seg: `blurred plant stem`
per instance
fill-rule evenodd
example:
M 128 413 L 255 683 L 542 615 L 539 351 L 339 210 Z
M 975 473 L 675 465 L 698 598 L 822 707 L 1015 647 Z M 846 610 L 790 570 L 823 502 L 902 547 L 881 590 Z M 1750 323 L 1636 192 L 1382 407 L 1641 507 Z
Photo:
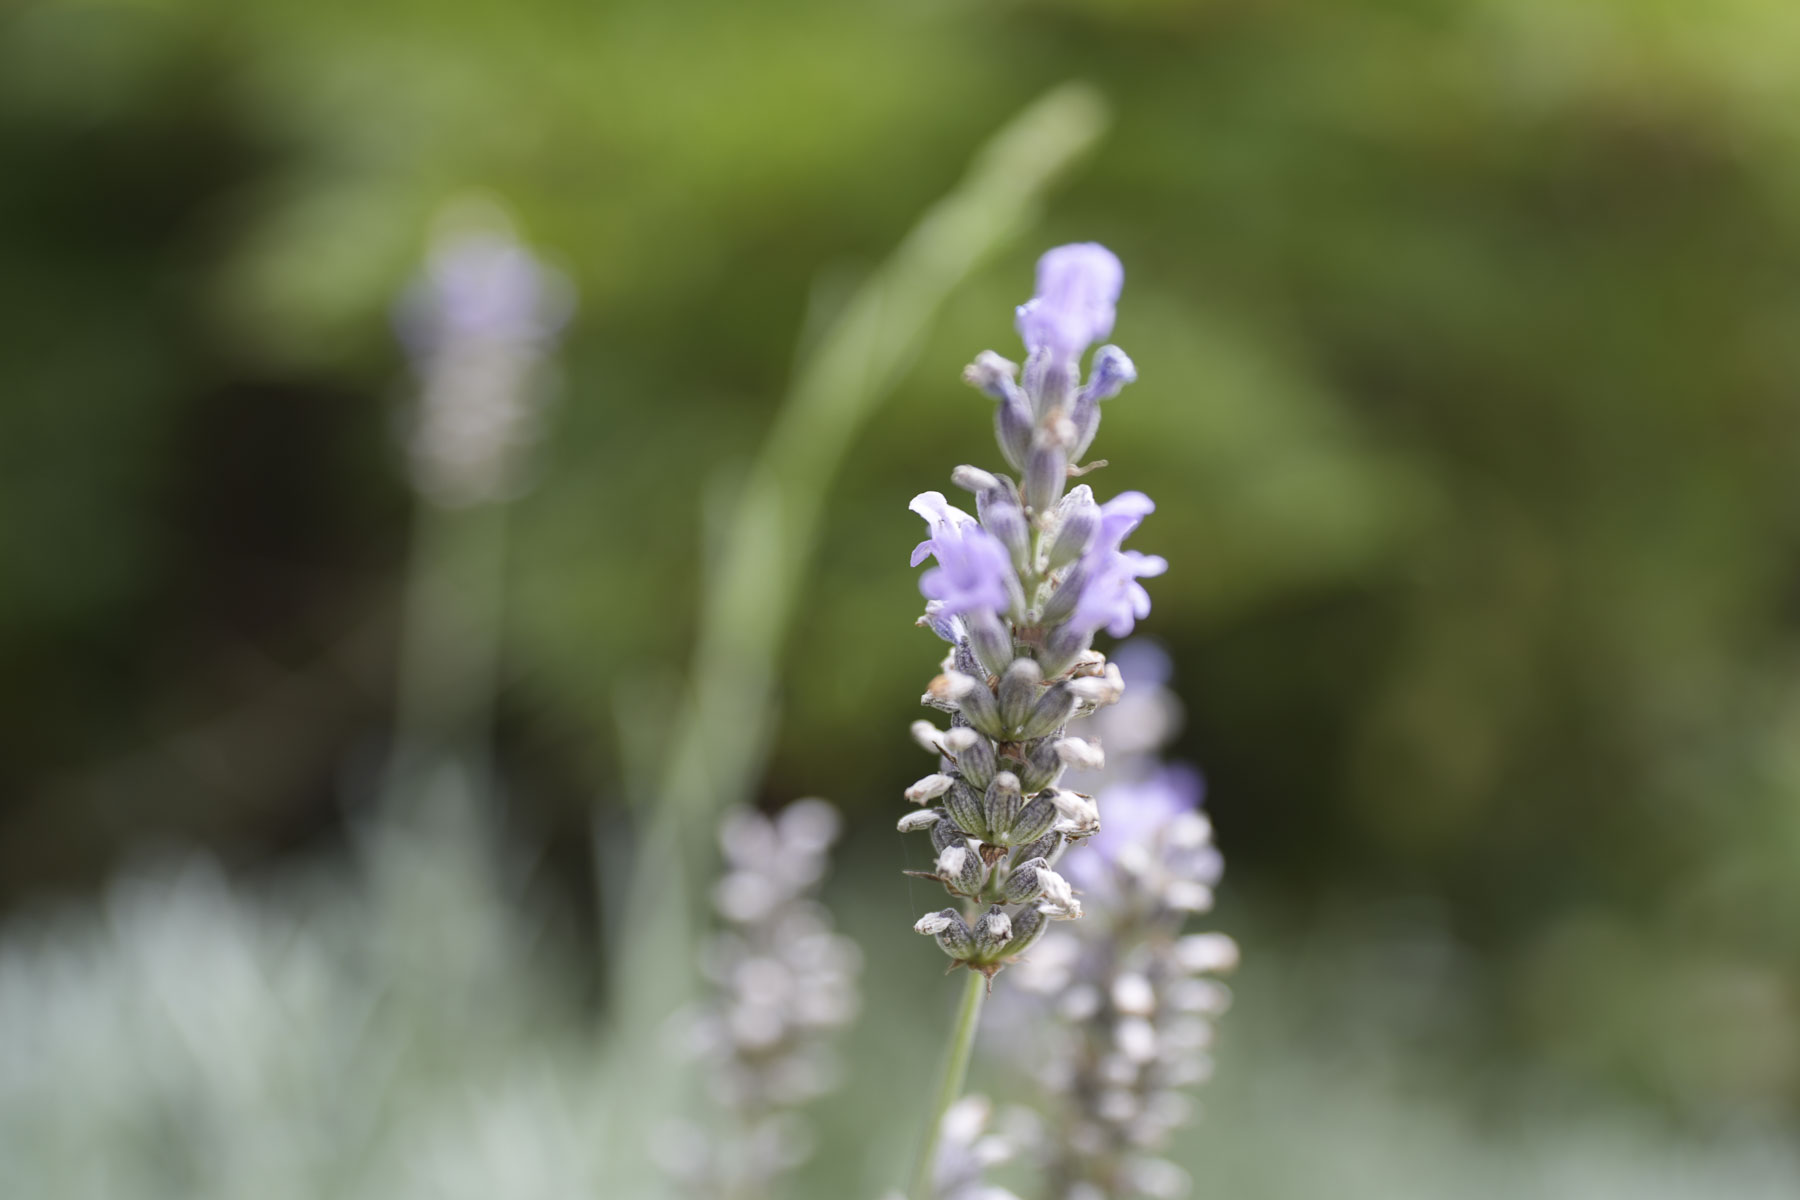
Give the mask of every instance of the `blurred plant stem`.
M 965 1083 L 984 1000 L 990 985 L 988 978 L 975 970 L 968 970 L 963 995 L 949 1039 L 938 1086 L 934 1094 L 921 1137 L 909 1191 L 910 1200 L 935 1200 L 934 1181 L 936 1156 L 945 1112 L 960 1098 Z
M 926 212 L 896 250 L 854 294 L 805 360 L 732 509 L 706 582 L 691 677 L 668 736 L 629 886 L 615 892 L 623 901 L 612 974 L 614 1037 L 610 1056 L 614 1086 L 613 1163 L 625 1172 L 682 1086 L 678 1073 L 659 1059 L 656 1029 L 691 997 L 702 892 L 716 817 L 729 805 L 750 800 L 772 728 L 776 665 L 810 559 L 829 483 L 860 427 L 899 381 L 948 295 L 1036 215 L 1043 192 L 1094 145 L 1108 122 L 1104 100 L 1087 85 L 1067 83 L 1035 101 L 980 149 L 961 185 Z M 618 1193 L 641 1197 L 656 1185 L 648 1176 Z
M 433 782 L 442 771 L 454 768 L 467 772 L 477 790 L 484 790 L 491 767 L 490 733 L 498 684 L 503 596 L 507 508 L 499 503 L 450 508 L 422 498 L 416 507 L 414 536 L 401 621 L 396 720 L 392 757 L 384 784 L 384 816 L 403 825 L 435 824 Z

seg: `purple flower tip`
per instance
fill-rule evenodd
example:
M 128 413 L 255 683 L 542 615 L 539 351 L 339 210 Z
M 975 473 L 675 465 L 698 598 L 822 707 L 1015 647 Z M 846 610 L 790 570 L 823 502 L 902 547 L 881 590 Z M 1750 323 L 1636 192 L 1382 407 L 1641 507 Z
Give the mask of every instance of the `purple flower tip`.
M 1123 269 L 1116 255 L 1097 243 L 1078 243 L 1052 248 L 1038 261 L 1036 289 L 1033 299 L 1017 309 L 1016 327 L 1028 350 L 1043 350 L 1060 359 L 1076 359 L 1093 343 L 1109 336 L 1114 324 L 1115 308 L 1123 283 Z
M 402 301 L 397 320 L 401 336 L 414 355 L 428 355 L 448 344 L 480 341 L 529 346 L 551 339 L 568 319 L 574 306 L 568 283 L 504 231 L 484 230 L 450 234 L 434 249 L 423 275 Z

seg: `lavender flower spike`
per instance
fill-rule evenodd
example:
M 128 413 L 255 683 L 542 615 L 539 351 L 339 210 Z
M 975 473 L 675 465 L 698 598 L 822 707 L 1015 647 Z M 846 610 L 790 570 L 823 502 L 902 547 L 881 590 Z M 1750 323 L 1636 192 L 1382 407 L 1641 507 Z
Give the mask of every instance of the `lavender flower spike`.
M 1036 297 L 1018 311 L 1018 326 L 1032 354 L 1022 385 L 1013 382 L 1013 365 L 985 351 L 964 376 L 1011 413 L 997 426 L 1002 454 L 1024 474 L 1024 483 L 972 464 L 956 467 L 952 480 L 978 498 L 978 517 L 955 507 L 935 490 L 915 497 L 910 507 L 929 523 L 929 536 L 913 550 L 912 565 L 937 560 L 918 582 L 928 602 L 923 623 L 953 646 L 938 675 L 923 692 L 924 704 L 953 713 L 953 727 L 942 735 L 927 725 L 923 741 L 938 754 L 937 771 L 907 791 L 910 800 L 932 806 L 903 824 L 906 831 L 930 832 L 934 870 L 919 873 L 939 882 L 961 903 L 921 924 L 958 965 L 991 977 L 1031 945 L 1052 920 L 1077 920 L 1084 909 L 1070 886 L 1053 868 L 1067 848 L 1101 829 L 1099 813 L 1089 798 L 1056 786 L 1070 759 L 1093 761 L 1099 751 L 1068 741 L 1066 725 L 1120 699 L 1123 679 L 1091 645 L 1098 632 L 1127 633 L 1149 610 L 1149 595 L 1139 581 L 1167 568 L 1162 559 L 1120 547 L 1155 506 L 1142 492 L 1126 492 L 1100 505 L 1085 484 L 1065 498 L 1071 448 L 1098 428 L 1098 396 L 1114 394 L 1133 370 L 1117 348 L 1095 355 L 1094 377 L 1078 390 L 1080 357 L 1090 344 L 1110 333 L 1124 272 L 1112 252 L 1092 243 L 1053 248 L 1039 262 Z M 1067 411 L 1071 402 L 1087 404 L 1094 421 L 1079 430 Z
M 1194 1110 L 1186 1092 L 1210 1074 L 1214 1023 L 1230 1005 L 1230 991 L 1213 976 L 1235 967 L 1237 945 L 1223 933 L 1183 933 L 1188 916 L 1209 911 L 1224 865 L 1201 805 L 1204 783 L 1193 768 L 1159 761 L 1155 750 L 1179 728 L 1179 704 L 1158 677 L 1167 673 L 1166 660 L 1152 646 L 1130 642 L 1119 655 L 1145 685 L 1094 721 L 1110 752 L 1103 767 L 1081 770 L 1075 786 L 1093 789 L 1108 812 L 1106 828 L 1064 870 L 1068 883 L 1083 893 L 1094 916 L 1045 939 L 1017 975 L 1023 992 L 1041 997 L 1036 1020 L 1049 1028 L 1021 1049 L 1046 1089 L 1058 1097 L 1057 1126 L 1049 1139 L 1064 1197 L 1185 1195 L 1185 1173 L 1160 1155 Z M 1033 1014 L 1021 1003 L 1014 1020 L 1028 1022 Z

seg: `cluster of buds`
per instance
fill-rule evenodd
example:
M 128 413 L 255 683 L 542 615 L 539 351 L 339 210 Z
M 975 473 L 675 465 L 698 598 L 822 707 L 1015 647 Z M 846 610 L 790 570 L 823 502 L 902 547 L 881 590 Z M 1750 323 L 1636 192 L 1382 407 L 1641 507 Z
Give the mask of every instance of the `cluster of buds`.
M 506 215 L 491 204 L 468 200 L 444 216 L 422 275 L 403 297 L 395 321 L 422 384 L 421 402 L 409 445 L 414 486 L 436 503 L 458 507 L 506 499 L 519 487 L 524 455 L 539 435 L 540 367 L 573 310 L 573 290 L 564 276 L 541 263 L 517 238 Z
M 1234 942 L 1222 933 L 1182 934 L 1187 918 L 1210 910 L 1223 867 L 1207 817 L 1199 810 L 1203 786 L 1196 771 L 1158 762 L 1144 732 L 1173 733 L 1178 708 L 1160 685 L 1167 661 L 1149 647 L 1128 644 L 1119 654 L 1147 686 L 1133 691 L 1134 713 L 1116 712 L 1120 748 L 1138 738 L 1137 753 L 1116 753 L 1108 771 L 1094 785 L 1108 808 L 1108 826 L 1071 865 L 1070 874 L 1102 915 L 1074 931 L 1046 939 L 1018 974 L 1023 989 L 1042 998 L 1060 1035 L 1034 1042 L 1030 1058 L 1042 1084 L 1062 1101 L 1051 1165 L 1059 1200 L 1102 1200 L 1114 1196 L 1179 1197 L 1189 1189 L 1185 1171 L 1158 1156 L 1175 1130 L 1191 1119 L 1193 1106 L 1185 1091 L 1209 1077 L 1213 1022 L 1230 1005 L 1230 991 L 1213 976 L 1233 969 L 1239 956 Z
M 1101 505 L 1085 483 L 1068 489 L 1068 479 L 1101 464 L 1079 465 L 1098 429 L 1101 405 L 1136 377 L 1129 358 L 1110 344 L 1096 351 L 1084 382 L 1079 367 L 1088 347 L 1111 332 L 1123 272 L 1115 255 L 1094 243 L 1053 248 L 1039 260 L 1035 298 L 1018 309 L 1017 327 L 1029 353 L 1023 372 L 991 351 L 980 355 L 964 377 L 997 401 L 996 427 L 1000 450 L 1021 479 L 962 465 L 951 479 L 976 499 L 973 517 L 933 491 L 916 497 L 910 507 L 928 523 L 929 535 L 913 552 L 913 565 L 935 559 L 919 583 L 928 602 L 922 622 L 952 646 L 922 702 L 952 715 L 949 730 L 918 721 L 914 737 L 939 758 L 938 770 L 907 788 L 907 799 L 924 807 L 900 820 L 900 830 L 928 832 L 936 854 L 934 870 L 914 873 L 939 882 L 964 905 L 928 914 L 915 924 L 959 965 L 991 976 L 1039 938 L 1050 920 L 1080 917 L 1081 905 L 1068 881 L 1054 869 L 1068 844 L 1099 832 L 1099 811 L 1089 796 L 1058 786 L 1066 768 L 1101 765 L 1099 745 L 1066 734 L 1066 725 L 1121 699 L 1124 677 L 1091 644 L 1101 630 L 1123 637 L 1150 608 L 1141 579 L 1167 569 L 1162 558 L 1122 549 L 1122 543 L 1155 507 L 1143 493 L 1127 492 Z
M 798 800 L 771 818 L 750 810 L 733 810 L 722 822 L 719 839 L 727 867 L 712 896 L 723 927 L 704 952 L 702 966 L 714 998 L 686 1024 L 688 1050 L 706 1064 L 710 1090 L 732 1126 L 721 1137 L 687 1125 L 666 1132 L 663 1158 L 670 1171 L 698 1197 L 772 1195 L 775 1181 L 809 1157 L 811 1137 L 797 1109 L 833 1089 L 840 1073 L 832 1047 L 833 1036 L 852 1022 L 859 1007 L 856 980 L 861 958 L 854 942 L 834 932 L 829 916 L 814 898 L 840 825 L 836 811 L 822 800 Z

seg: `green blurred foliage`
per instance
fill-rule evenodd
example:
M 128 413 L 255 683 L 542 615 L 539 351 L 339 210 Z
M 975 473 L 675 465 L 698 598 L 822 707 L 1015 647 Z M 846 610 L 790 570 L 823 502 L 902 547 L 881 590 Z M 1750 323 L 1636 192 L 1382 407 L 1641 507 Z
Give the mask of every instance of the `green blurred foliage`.
M 616 716 L 672 692 L 691 641 L 709 513 L 728 506 L 807 335 L 955 177 L 978 141 L 1049 82 L 1091 78 L 1117 107 L 1115 133 L 1042 230 L 962 293 L 840 478 L 794 644 L 767 793 L 823 792 L 878 826 L 916 762 L 902 731 L 939 648 L 916 629 L 907 500 L 966 459 L 989 462 L 986 404 L 955 381 L 975 350 L 1012 348 L 1010 317 L 1043 244 L 1102 239 L 1129 270 L 1118 333 L 1144 380 L 1109 406 L 1097 489 L 1143 488 L 1161 505 L 1140 538 L 1173 561 L 1148 627 L 1173 648 L 1234 876 L 1277 926 L 1308 925 L 1345 895 L 1440 897 L 1456 935 L 1490 960 L 1491 1035 L 1683 1105 L 1800 1099 L 1800 760 L 1800 75 L 1800 9 L 1782 1 L 1507 0 L 909 3 L 329 3 L 19 3 L 0 18 L 0 357 L 8 371 L 0 424 L 0 869 L 10 899 L 92 878 L 137 841 L 171 830 L 255 859 L 322 838 L 386 719 L 392 595 L 404 556 L 406 499 L 392 436 L 406 393 L 386 314 L 444 200 L 471 187 L 500 195 L 582 291 L 538 488 L 517 507 L 506 756 L 522 823 L 580 851 L 587 804 L 620 792 Z

